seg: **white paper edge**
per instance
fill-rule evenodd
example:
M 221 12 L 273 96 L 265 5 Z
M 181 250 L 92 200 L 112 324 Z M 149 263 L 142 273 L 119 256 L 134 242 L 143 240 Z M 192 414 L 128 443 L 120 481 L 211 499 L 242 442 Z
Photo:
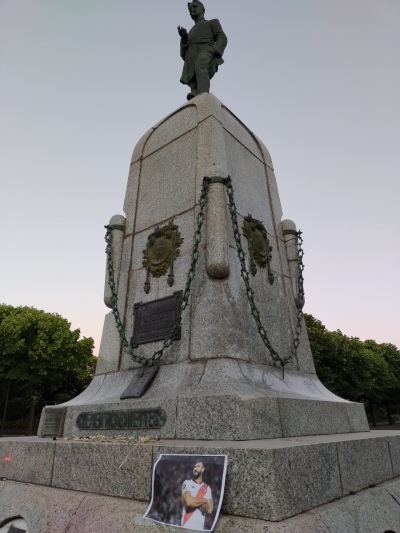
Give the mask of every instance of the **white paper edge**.
M 146 516 L 152 507 L 154 495 L 154 489 L 155 469 L 158 463 L 162 457 L 167 456 L 192 457 L 196 458 L 207 457 L 224 457 L 223 475 L 222 480 L 221 488 L 221 492 L 218 506 L 214 521 L 210 529 L 203 529 L 198 531 L 213 531 L 219 516 L 223 500 L 225 488 L 226 474 L 227 467 L 228 463 L 228 456 L 221 454 L 210 454 L 206 455 L 202 454 L 160 454 L 156 462 L 153 467 L 152 484 L 152 491 L 151 500 L 149 505 L 143 517 L 144 518 L 166 526 L 189 530 L 190 529 L 183 526 L 179 526 L 172 524 L 167 524 Z

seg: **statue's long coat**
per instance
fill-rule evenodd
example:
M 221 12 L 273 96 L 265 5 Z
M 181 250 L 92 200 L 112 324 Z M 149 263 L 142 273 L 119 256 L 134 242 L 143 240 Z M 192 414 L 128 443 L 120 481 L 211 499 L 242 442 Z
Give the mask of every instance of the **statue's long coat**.
M 188 39 L 186 43 L 181 38 L 181 57 L 185 61 L 180 82 L 188 85 L 195 75 L 195 68 L 196 58 L 201 50 L 206 50 L 213 46 L 214 54 L 214 58 L 211 60 L 209 72 L 211 79 L 217 71 L 219 65 L 225 62 L 222 58 L 223 53 L 227 44 L 227 38 L 218 19 L 209 20 L 202 20 L 196 23 L 188 33 Z

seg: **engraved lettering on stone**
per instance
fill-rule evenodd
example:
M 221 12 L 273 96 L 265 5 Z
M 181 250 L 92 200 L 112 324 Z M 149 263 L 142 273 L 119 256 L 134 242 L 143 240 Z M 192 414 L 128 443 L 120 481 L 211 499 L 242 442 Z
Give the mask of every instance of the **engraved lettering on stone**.
M 166 423 L 166 413 L 160 408 L 155 409 L 139 410 L 126 410 L 102 412 L 85 412 L 78 415 L 76 421 L 76 426 L 81 430 L 118 430 L 141 429 L 159 429 Z

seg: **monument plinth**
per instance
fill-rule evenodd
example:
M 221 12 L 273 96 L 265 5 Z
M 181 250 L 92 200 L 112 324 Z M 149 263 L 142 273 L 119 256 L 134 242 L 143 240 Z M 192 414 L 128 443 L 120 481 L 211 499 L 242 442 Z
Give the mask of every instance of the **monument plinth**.
M 302 238 L 293 221 L 284 220 L 271 158 L 264 144 L 225 106 L 209 92 L 211 78 L 222 64 L 227 38 L 218 19 L 205 20 L 205 6 L 198 0 L 187 3 L 194 26 L 188 31 L 179 26 L 181 56 L 184 61 L 181 82 L 191 87 L 187 102 L 144 134 L 133 151 L 123 213 L 113 216 L 106 228 L 107 260 L 104 302 L 112 310 L 106 315 L 96 373 L 89 387 L 71 402 L 43 409 L 37 438 L 1 439 L 0 449 L 0 533 L 52 533 L 64 531 L 71 533 L 155 533 L 168 528 L 143 516 L 150 500 L 153 468 L 161 454 L 194 455 L 206 479 L 208 455 L 227 456 L 226 489 L 215 533 L 400 533 L 400 461 L 400 432 L 370 432 L 363 405 L 340 399 L 325 388 L 317 377 L 303 318 L 304 295 Z M 183 514 L 198 513 L 192 527 L 201 527 L 218 502 L 208 486 L 204 494 L 193 484 L 191 497 L 175 471 L 169 469 L 157 500 L 176 525 L 185 525 Z M 175 477 L 177 490 L 172 491 L 169 477 Z M 183 530 L 168 526 L 170 532 Z
M 115 434 L 148 435 L 169 439 L 242 440 L 367 431 L 368 427 L 363 406 L 342 400 L 331 393 L 322 385 L 316 375 L 306 331 L 297 301 L 302 296 L 298 235 L 294 223 L 284 220 L 271 158 L 263 143 L 228 109 L 212 94 L 202 94 L 189 102 L 148 131 L 135 147 L 131 163 L 124 208 L 125 216 L 112 217 L 109 227 L 114 298 L 109 284 L 110 272 L 108 267 L 105 294 L 106 305 L 118 305 L 119 332 L 115 320 L 115 309 L 106 316 L 96 375 L 92 383 L 83 394 L 60 408 L 66 409 L 64 436 L 79 436 L 105 430 Z M 140 363 L 160 362 L 160 369 L 146 393 L 140 398 L 120 400 Z M 179 334 L 158 360 L 153 357 L 173 328 L 182 298 L 186 298 Z M 134 411 L 150 413 L 150 419 L 141 421 Z M 122 338 L 132 346 L 133 360 Z M 46 408 L 45 415 L 58 408 Z
M 400 447 L 400 432 L 369 432 L 364 406 L 337 398 L 322 385 L 316 374 L 302 314 L 303 293 L 301 237 L 292 221 L 283 219 L 271 157 L 262 142 L 213 95 L 205 93 L 194 98 L 148 131 L 133 150 L 123 215 L 113 215 L 107 228 L 107 258 L 105 302 L 112 310 L 106 315 L 96 375 L 84 393 L 65 404 L 44 409 L 38 435 L 70 438 L 2 439 L 0 453 L 9 460 L 0 465 L 0 527 L 15 518 L 23 519 L 29 533 L 52 533 L 65 530 L 83 533 L 157 532 L 162 526 L 142 518 L 151 496 L 152 468 L 160 454 L 228 455 L 226 492 L 215 532 L 329 533 L 333 531 L 363 533 L 397 531 L 400 520 L 400 507 L 396 502 L 400 489 Z M 116 439 L 111 442 L 92 441 L 99 435 Z M 127 440 L 134 437 L 149 437 L 142 442 Z

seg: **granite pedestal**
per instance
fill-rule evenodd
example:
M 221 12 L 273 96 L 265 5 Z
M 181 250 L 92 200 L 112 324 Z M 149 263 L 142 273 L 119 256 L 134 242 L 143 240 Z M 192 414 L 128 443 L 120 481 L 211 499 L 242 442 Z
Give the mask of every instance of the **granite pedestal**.
M 91 532 L 102 533 L 177 531 L 142 518 L 151 496 L 152 467 L 160 453 L 227 454 L 229 459 L 226 488 L 221 517 L 215 529 L 217 533 L 233 532 L 316 533 L 384 533 L 389 530 L 400 533 L 400 431 L 376 431 L 366 433 L 271 439 L 251 441 L 212 441 L 166 440 L 144 443 L 102 443 L 31 438 L 5 439 L 0 440 L 0 520 L 21 516 L 27 523 L 29 533 L 54 533 L 60 531 L 87 533 Z
M 201 245 L 188 306 L 183 315 L 181 338 L 165 351 L 157 377 L 148 392 L 140 399 L 119 400 L 134 375 L 135 363 L 122 345 L 112 311 L 106 316 L 96 374 L 92 383 L 82 395 L 61 406 L 45 408 L 38 434 L 43 436 L 43 424 L 47 413 L 66 408 L 64 436 L 77 436 L 104 429 L 106 424 L 98 413 L 105 412 L 115 417 L 108 431 L 137 436 L 144 434 L 168 439 L 241 440 L 368 431 L 364 407 L 337 397 L 323 386 L 316 375 L 306 330 L 303 320 L 299 348 L 283 373 L 279 362 L 275 361 L 261 339 L 247 299 L 230 218 L 225 187 L 220 182 L 209 185 Z M 282 211 L 271 158 L 265 146 L 236 116 L 211 94 L 202 94 L 177 110 L 148 131 L 136 145 L 132 157 L 124 207 L 125 215 L 112 216 L 114 277 L 118 293 L 118 306 L 128 343 L 133 335 L 135 304 L 150 302 L 185 290 L 192 254 L 200 198 L 204 177 L 231 177 L 242 243 L 247 255 L 247 268 L 250 269 L 248 243 L 242 228 L 244 217 L 250 215 L 263 223 L 271 248 L 270 270 L 259 267 L 250 280 L 261 319 L 274 349 L 282 359 L 290 356 L 296 335 L 297 313 L 295 302 L 299 295 L 298 272 L 299 259 L 295 223 L 282 219 Z M 178 228 L 183 241 L 173 267 L 174 281 L 170 286 L 166 275 L 149 278 L 149 291 L 145 291 L 147 276 L 142 254 L 151 233 L 172 221 Z M 112 412 L 144 410 L 163 410 L 165 425 L 155 428 L 124 427 Z M 148 358 L 161 347 L 162 341 L 138 345 L 136 355 Z M 106 274 L 105 304 L 112 307 L 112 295 Z
M 124 337 L 131 341 L 137 305 L 167 297 L 185 289 L 190 268 L 204 177 L 219 178 L 209 185 L 197 264 L 187 308 L 182 318 L 181 337 L 164 352 L 159 372 L 142 398 L 120 400 L 138 368 L 124 348 L 112 312 L 106 314 L 96 374 L 91 384 L 81 395 L 66 404 L 44 409 L 38 436 L 48 435 L 48 420 L 60 413 L 60 434 L 72 439 L 102 434 L 109 436 L 150 437 L 148 444 L 37 439 L 0 441 L 0 453 L 12 460 L 1 463 L 0 520 L 19 515 L 29 523 L 29 533 L 62 531 L 86 533 L 164 531 L 166 527 L 141 519 L 150 497 L 152 468 L 160 453 L 227 454 L 228 462 L 226 493 L 216 532 L 323 533 L 400 533 L 400 480 L 400 434 L 393 432 L 370 432 L 363 405 L 340 399 L 325 388 L 317 377 L 303 319 L 298 351 L 292 352 L 299 320 L 296 304 L 301 298 L 298 239 L 295 222 L 284 220 L 271 158 L 265 146 L 236 116 L 211 94 L 203 94 L 190 101 L 149 130 L 134 148 L 123 213 L 111 218 L 113 273 Z M 271 248 L 270 269 L 259 266 L 250 280 L 261 321 L 279 358 L 293 357 L 284 370 L 262 341 L 250 309 L 229 214 L 224 178 L 231 177 L 241 238 L 249 270 L 250 255 L 242 224 L 249 215 L 262 223 Z M 142 253 L 159 229 L 173 224 L 182 239 L 173 264 L 164 275 L 150 275 Z M 135 354 L 148 359 L 163 345 L 161 340 L 138 345 Z M 108 307 L 114 303 L 107 270 L 104 300 Z

